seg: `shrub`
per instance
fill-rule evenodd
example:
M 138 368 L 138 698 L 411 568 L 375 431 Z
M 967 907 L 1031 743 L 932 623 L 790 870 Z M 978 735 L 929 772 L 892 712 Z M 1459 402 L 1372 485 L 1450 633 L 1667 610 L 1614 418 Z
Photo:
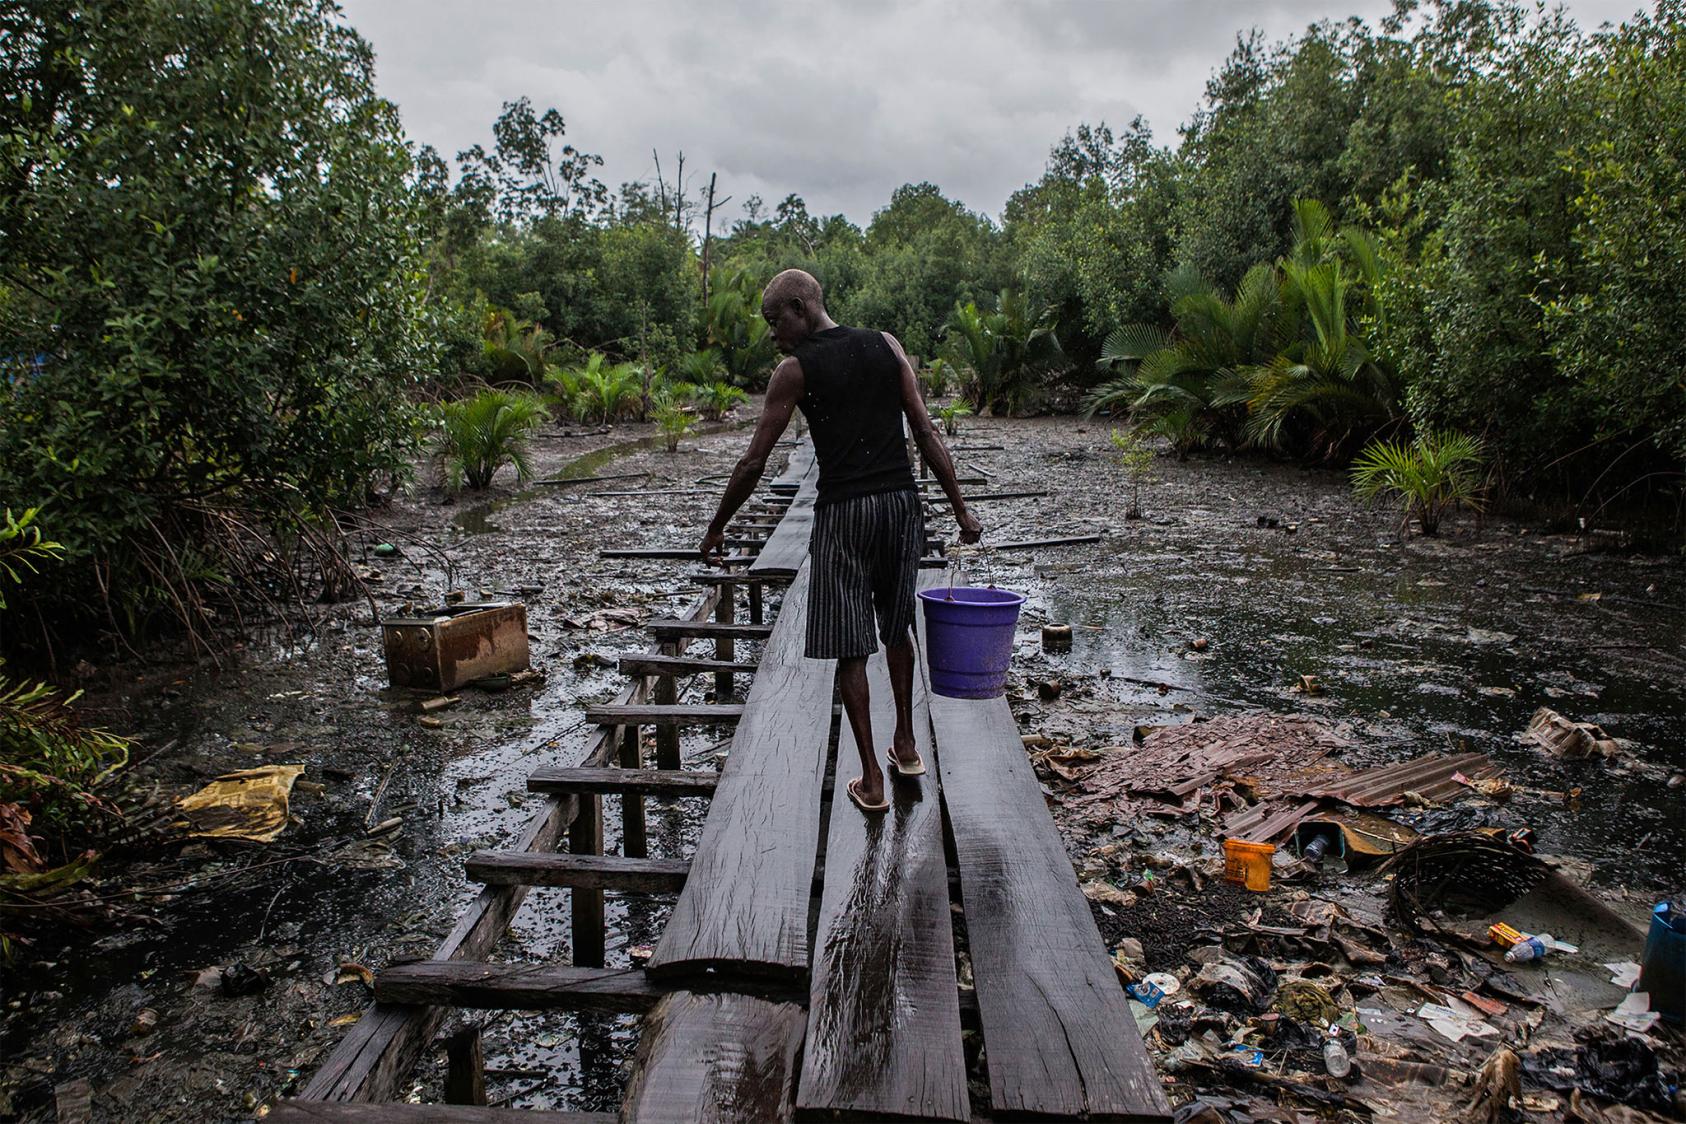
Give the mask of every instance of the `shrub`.
M 1477 438 L 1451 431 L 1420 435 L 1409 445 L 1397 440 L 1370 442 L 1354 461 L 1351 473 L 1356 494 L 1367 500 L 1389 493 L 1403 503 L 1402 528 L 1415 516 L 1425 536 L 1436 535 L 1443 513 L 1461 504 L 1480 511 L 1481 503 L 1478 473 L 1484 459 L 1483 443 Z
M 1131 487 L 1131 501 L 1125 512 L 1125 519 L 1141 519 L 1140 493 L 1141 485 L 1151 478 L 1154 452 L 1139 432 L 1125 431 L 1113 428 L 1109 438 L 1115 450 L 1115 457 Z
M 519 481 L 531 475 L 525 447 L 525 436 L 550 416 L 542 402 L 532 394 L 486 389 L 470 399 L 444 404 L 441 408 L 441 423 L 437 452 L 444 462 L 451 487 L 460 487 L 464 480 L 476 491 L 488 487 L 497 470 L 506 463 L 514 465 Z
M 573 404 L 576 415 L 583 421 L 597 420 L 606 425 L 643 406 L 641 372 L 632 363 L 606 364 L 600 354 L 594 354 L 586 367 L 577 371 Z
M 653 417 L 665 440 L 665 449 L 670 453 L 677 452 L 680 440 L 691 432 L 693 425 L 692 415 L 674 391 L 665 388 L 652 395 L 651 405 Z
M 939 407 L 932 411 L 932 416 L 937 418 L 942 424 L 945 435 L 951 437 L 958 436 L 958 418 L 972 415 L 972 409 L 963 401 L 956 400 Z
M 747 400 L 748 396 L 745 391 L 722 380 L 718 380 L 712 383 L 697 387 L 695 400 L 703 416 L 708 420 L 715 421 L 721 420 L 737 405 Z

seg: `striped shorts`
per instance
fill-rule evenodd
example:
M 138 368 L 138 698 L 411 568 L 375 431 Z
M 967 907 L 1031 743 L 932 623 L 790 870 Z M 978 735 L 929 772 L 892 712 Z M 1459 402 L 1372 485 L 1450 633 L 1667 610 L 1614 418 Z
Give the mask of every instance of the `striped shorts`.
M 906 636 L 914 621 L 916 575 L 925 537 L 922 506 L 917 491 L 905 489 L 855 497 L 816 508 L 810 547 L 811 558 L 805 652 L 808 658 L 833 659 L 870 656 L 877 650 L 880 637 L 887 645 Z

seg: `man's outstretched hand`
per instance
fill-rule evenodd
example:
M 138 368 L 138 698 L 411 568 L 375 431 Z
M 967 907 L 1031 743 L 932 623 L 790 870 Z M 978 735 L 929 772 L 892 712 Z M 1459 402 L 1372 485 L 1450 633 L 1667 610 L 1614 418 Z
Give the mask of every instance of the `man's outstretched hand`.
M 959 517 L 958 521 L 960 529 L 960 540 L 962 544 L 969 545 L 978 543 L 981 539 L 983 529 L 981 523 L 968 512 Z
M 722 567 L 726 566 L 724 554 L 724 532 L 720 530 L 715 530 L 711 528 L 707 532 L 700 546 L 700 553 L 705 564 Z

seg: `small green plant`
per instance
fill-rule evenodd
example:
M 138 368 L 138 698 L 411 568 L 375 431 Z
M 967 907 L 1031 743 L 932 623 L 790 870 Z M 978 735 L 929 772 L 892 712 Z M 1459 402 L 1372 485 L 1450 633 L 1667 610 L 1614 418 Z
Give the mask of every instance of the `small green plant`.
M 1415 516 L 1425 537 L 1437 534 L 1443 514 L 1460 505 L 1481 511 L 1479 471 L 1485 459 L 1482 440 L 1452 430 L 1420 435 L 1410 444 L 1397 440 L 1370 442 L 1352 463 L 1353 488 L 1359 497 L 1368 500 L 1389 494 L 1403 504 L 1402 531 Z
M 966 402 L 957 400 L 939 407 L 932 411 L 933 416 L 941 421 L 945 435 L 949 437 L 954 437 L 958 435 L 958 419 L 972 414 L 972 410 Z
M 576 370 L 572 402 L 575 414 L 583 421 L 597 420 L 601 424 L 607 425 L 641 409 L 643 400 L 642 370 L 632 363 L 608 364 L 600 353 L 593 353 L 585 367 Z
M 670 453 L 677 453 L 681 439 L 690 433 L 693 427 L 693 416 L 679 396 L 669 389 L 663 388 L 652 395 L 651 408 L 652 416 L 664 438 L 666 451 Z
M 518 480 L 526 480 L 531 472 L 524 443 L 528 434 L 550 416 L 541 400 L 533 394 L 487 389 L 469 399 L 444 404 L 441 408 L 442 423 L 436 451 L 444 463 L 451 488 L 459 487 L 465 482 L 476 491 L 487 488 L 498 469 L 507 463 L 515 467 Z
M 918 378 L 925 397 L 929 400 L 939 398 L 946 394 L 951 380 L 952 370 L 947 360 L 939 357 L 931 360 L 922 366 L 918 372 Z
M 1110 441 L 1115 451 L 1115 458 L 1122 469 L 1131 488 L 1131 499 L 1125 513 L 1125 519 L 1138 519 L 1142 517 L 1140 501 L 1141 485 L 1151 479 L 1155 454 L 1140 432 L 1120 430 L 1115 428 L 1110 431 Z
M 711 383 L 697 387 L 695 401 L 704 418 L 713 421 L 720 421 L 736 406 L 747 400 L 748 395 L 745 391 L 723 380 L 717 380 Z
M 37 562 L 57 559 L 63 556 L 63 546 L 57 542 L 44 539 L 42 531 L 35 521 L 40 508 L 27 508 L 17 517 L 9 507 L 4 510 L 3 520 L 0 524 L 0 577 L 6 580 L 0 583 L 0 611 L 6 610 L 5 585 L 20 583 L 23 572 L 38 573 Z

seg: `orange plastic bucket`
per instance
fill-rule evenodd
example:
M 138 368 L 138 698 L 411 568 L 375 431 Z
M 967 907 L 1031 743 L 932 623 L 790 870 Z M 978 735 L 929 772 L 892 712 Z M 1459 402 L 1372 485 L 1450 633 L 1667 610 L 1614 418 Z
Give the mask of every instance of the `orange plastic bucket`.
M 1226 839 L 1223 844 L 1225 861 L 1224 879 L 1244 886 L 1247 890 L 1261 892 L 1269 890 L 1272 859 L 1275 849 L 1274 844 L 1249 842 L 1236 839 Z

